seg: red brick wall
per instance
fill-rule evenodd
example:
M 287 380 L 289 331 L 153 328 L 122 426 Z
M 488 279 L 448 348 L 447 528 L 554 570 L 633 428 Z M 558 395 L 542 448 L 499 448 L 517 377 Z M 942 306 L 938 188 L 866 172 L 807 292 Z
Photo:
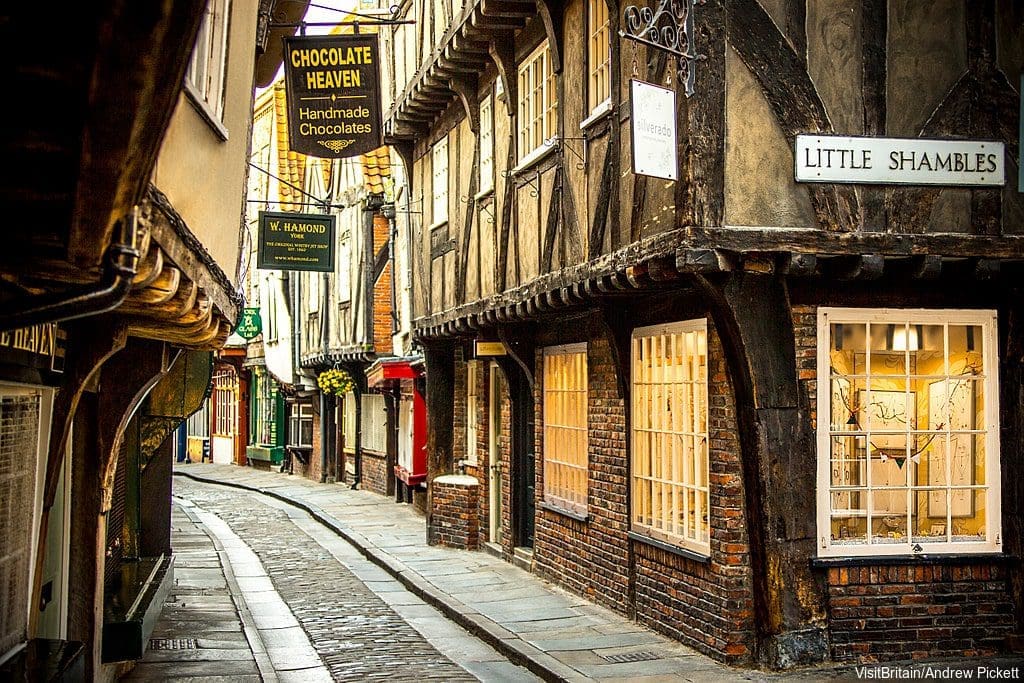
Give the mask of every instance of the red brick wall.
M 543 447 L 543 349 L 537 350 L 534 392 L 535 417 L 536 485 L 538 510 L 535 540 L 536 572 L 589 598 L 623 612 L 628 612 L 628 593 L 622 589 L 629 583 L 627 550 L 628 512 L 626 494 L 628 490 L 624 402 L 616 396 L 615 371 L 607 341 L 599 338 L 588 343 L 588 470 L 588 523 L 540 507 L 544 498 Z
M 1003 565 L 980 563 L 961 566 L 881 566 L 834 568 L 828 569 L 829 617 L 833 659 L 861 662 L 957 656 L 989 656 L 1005 650 L 1005 637 L 1013 632 L 1013 604 L 1007 589 L 1008 573 Z
M 388 473 L 386 465 L 386 455 L 372 452 L 364 450 L 362 453 L 361 488 L 382 495 L 386 495 L 387 491 Z
M 463 483 L 450 483 L 441 478 L 432 480 L 432 524 L 429 528 L 429 544 L 472 550 L 479 548 L 479 518 L 478 514 L 479 486 L 472 477 L 459 477 L 467 481 Z
M 960 561 L 956 564 L 892 566 L 877 564 L 869 565 L 862 559 L 847 567 L 830 567 L 827 571 L 828 597 L 828 618 L 833 660 L 867 662 L 927 657 L 988 655 L 1005 649 L 1003 639 L 1013 631 L 1013 606 L 1006 567 L 988 562 Z M 793 308 L 799 381 L 807 388 L 812 408 L 816 405 L 817 307 L 803 304 Z
M 373 343 L 375 352 L 379 354 L 391 354 L 393 349 L 392 340 L 392 302 L 391 298 L 392 274 L 389 260 L 382 273 L 375 283 L 373 293 Z M 374 216 L 373 230 L 374 234 L 374 245 L 373 250 L 375 255 L 386 245 L 389 238 L 389 221 L 380 214 Z
M 636 620 L 705 652 L 730 661 L 748 661 L 752 658 L 754 637 L 752 582 L 746 527 L 740 453 L 733 393 L 720 343 L 709 321 L 709 395 L 711 559 L 703 563 L 629 538 L 629 495 L 626 406 L 616 393 L 616 372 L 608 342 L 602 337 L 588 342 L 589 481 L 588 486 L 588 521 L 582 522 L 553 511 L 538 509 L 535 561 L 538 573 L 582 595 L 627 614 L 635 614 Z M 538 352 L 535 391 L 538 507 L 543 499 L 542 352 Z M 629 549 L 632 544 L 634 555 L 631 565 Z

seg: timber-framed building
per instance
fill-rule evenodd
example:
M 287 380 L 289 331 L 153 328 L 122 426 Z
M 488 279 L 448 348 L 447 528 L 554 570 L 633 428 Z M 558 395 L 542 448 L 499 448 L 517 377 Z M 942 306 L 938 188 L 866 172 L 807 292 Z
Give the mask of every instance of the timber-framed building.
M 775 666 L 825 660 L 872 661 L 1003 652 L 1014 645 L 1024 617 L 1021 553 L 1024 345 L 1021 298 L 1024 208 L 1017 187 L 1019 78 L 1024 62 L 1021 9 L 1012 2 L 710 0 L 694 8 L 694 95 L 684 98 L 673 58 L 620 37 L 625 5 L 612 1 L 439 0 L 400 8 L 414 23 L 384 32 L 386 132 L 410 179 L 395 208 L 412 222 L 414 333 L 425 351 L 428 422 L 428 533 L 434 542 L 487 548 L 724 661 Z M 1006 186 L 982 188 L 796 183 L 793 146 L 799 134 L 1000 141 L 1005 145 Z M 676 87 L 679 181 L 662 181 L 631 172 L 629 79 Z M 461 503 L 479 526 L 446 516 Z

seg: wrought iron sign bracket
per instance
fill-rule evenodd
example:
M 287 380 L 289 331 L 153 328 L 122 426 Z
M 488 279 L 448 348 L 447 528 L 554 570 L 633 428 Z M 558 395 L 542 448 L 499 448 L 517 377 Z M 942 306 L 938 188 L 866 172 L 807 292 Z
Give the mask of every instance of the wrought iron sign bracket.
M 624 12 L 625 28 L 619 32 L 620 36 L 639 42 L 645 45 L 666 51 L 675 57 L 678 65 L 677 74 L 679 82 L 683 84 L 685 96 L 690 97 L 695 93 L 695 63 L 705 57 L 697 53 L 695 45 L 694 14 L 695 6 L 705 4 L 706 0 L 655 0 L 657 4 L 656 9 L 634 5 L 627 6 Z

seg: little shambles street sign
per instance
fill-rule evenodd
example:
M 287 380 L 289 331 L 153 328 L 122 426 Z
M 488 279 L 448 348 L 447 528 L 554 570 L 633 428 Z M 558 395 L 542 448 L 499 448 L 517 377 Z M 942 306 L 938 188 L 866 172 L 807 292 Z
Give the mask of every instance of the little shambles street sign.
M 334 268 L 334 247 L 335 219 L 334 215 L 270 212 L 260 211 L 259 216 L 257 263 L 258 269 L 332 272 Z
M 294 37 L 284 39 L 284 67 L 288 108 L 289 149 L 314 157 L 341 158 L 354 156 L 374 150 L 382 144 L 377 36 L 373 34 L 357 35 Z
M 1002 186 L 1005 182 L 1005 151 L 1003 142 L 808 135 L 798 135 L 795 145 L 795 177 L 798 182 L 979 186 Z

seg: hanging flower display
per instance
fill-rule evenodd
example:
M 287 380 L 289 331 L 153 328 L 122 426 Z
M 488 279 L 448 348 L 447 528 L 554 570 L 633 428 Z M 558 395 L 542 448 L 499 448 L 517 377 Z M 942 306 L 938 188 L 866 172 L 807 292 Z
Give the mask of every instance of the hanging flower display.
M 354 390 L 355 382 L 346 370 L 333 368 L 324 371 L 319 374 L 317 381 L 319 388 L 323 393 L 333 395 L 340 396 Z

